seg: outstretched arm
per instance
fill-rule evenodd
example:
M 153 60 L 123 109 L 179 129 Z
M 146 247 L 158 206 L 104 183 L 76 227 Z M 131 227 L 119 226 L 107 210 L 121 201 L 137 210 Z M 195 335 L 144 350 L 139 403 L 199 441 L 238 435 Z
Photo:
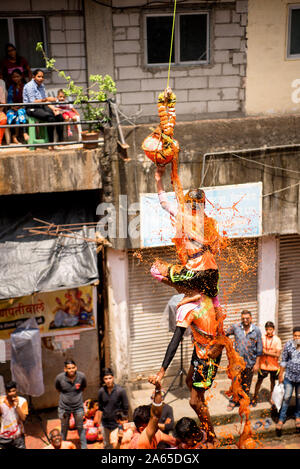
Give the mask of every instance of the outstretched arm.
M 150 377 L 149 380 L 152 384 L 161 384 L 161 382 L 164 376 L 167 369 L 174 357 L 181 340 L 187 328 L 176 326 L 175 331 L 167 349 L 161 368 L 157 375 Z
M 172 217 L 175 217 L 177 213 L 177 205 L 173 203 L 168 200 L 166 195 L 165 192 L 162 179 L 165 171 L 165 166 L 161 165 L 157 165 L 156 167 L 155 174 L 156 185 L 160 204 L 162 208 L 168 212 Z
M 155 175 L 155 179 L 157 188 L 157 192 L 159 193 L 164 191 L 164 189 L 162 179 L 163 175 L 165 171 L 165 166 L 156 166 Z
M 153 401 L 151 408 L 150 420 L 146 428 L 146 431 L 147 437 L 150 443 L 150 445 L 158 429 L 158 424 L 161 417 L 163 405 L 163 397 L 161 393 L 161 385 L 158 381 L 155 384 L 155 389 L 154 393 L 152 397 Z M 148 381 L 152 383 L 151 376 Z

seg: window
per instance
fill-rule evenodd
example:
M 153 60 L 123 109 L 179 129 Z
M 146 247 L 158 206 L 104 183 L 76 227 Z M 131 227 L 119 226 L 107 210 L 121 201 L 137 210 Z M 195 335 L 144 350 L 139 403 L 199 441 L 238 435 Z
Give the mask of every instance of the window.
M 36 52 L 36 46 L 37 42 L 41 42 L 46 43 L 45 26 L 44 18 L 38 17 L 29 17 L 15 18 L 9 17 L 11 18 L 0 18 L 0 59 L 4 58 L 6 43 L 11 43 L 15 45 L 19 55 L 26 58 L 31 68 L 44 68 L 45 64 L 41 54 Z
M 175 20 L 174 38 L 172 56 L 171 60 L 173 64 L 181 64 L 208 63 L 209 59 L 209 16 L 207 12 L 201 13 L 182 13 L 176 15 Z M 173 20 L 173 16 L 168 14 L 160 15 L 148 14 L 145 18 L 145 23 L 146 63 L 149 65 L 161 65 L 169 63 L 171 37 Z
M 296 5 L 291 5 L 289 8 L 288 32 L 288 45 L 287 56 L 291 58 L 300 58 L 300 4 Z

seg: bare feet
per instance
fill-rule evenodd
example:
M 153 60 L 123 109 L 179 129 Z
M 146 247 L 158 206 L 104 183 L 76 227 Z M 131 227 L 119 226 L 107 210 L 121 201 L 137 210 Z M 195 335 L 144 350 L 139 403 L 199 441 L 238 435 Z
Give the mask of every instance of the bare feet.
M 20 143 L 17 138 L 18 137 L 14 136 L 12 138 L 12 142 L 15 144 L 20 144 Z

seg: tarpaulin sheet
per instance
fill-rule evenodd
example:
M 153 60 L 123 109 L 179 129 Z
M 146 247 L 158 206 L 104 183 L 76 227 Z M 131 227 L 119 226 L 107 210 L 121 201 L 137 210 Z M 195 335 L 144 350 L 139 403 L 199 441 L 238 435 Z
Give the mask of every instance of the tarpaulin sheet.
M 24 227 L 40 226 L 43 224 L 32 220 L 34 215 L 38 215 L 45 221 L 56 224 L 64 224 L 88 222 L 92 221 L 92 211 L 91 206 L 81 195 L 81 205 L 76 205 L 76 198 L 73 194 L 73 208 L 68 200 L 64 207 L 60 200 L 60 209 L 51 203 L 47 205 L 48 200 L 43 199 L 40 194 L 38 211 L 34 213 L 26 213 L 16 205 L 8 212 L 2 214 L 0 209 L 0 298 L 4 299 L 20 297 L 41 291 L 52 291 L 60 289 L 87 285 L 92 283 L 98 279 L 97 256 L 95 243 L 85 241 L 82 237 L 94 238 L 95 229 L 80 226 L 81 230 L 74 233 L 75 238 L 38 235 L 22 238 L 18 237 L 30 232 L 24 231 Z
M 35 396 L 40 396 L 45 392 L 43 378 L 42 360 L 41 341 L 39 329 L 35 319 L 31 318 L 26 321 L 11 334 L 11 369 L 12 379 L 17 383 L 18 391 L 24 394 Z

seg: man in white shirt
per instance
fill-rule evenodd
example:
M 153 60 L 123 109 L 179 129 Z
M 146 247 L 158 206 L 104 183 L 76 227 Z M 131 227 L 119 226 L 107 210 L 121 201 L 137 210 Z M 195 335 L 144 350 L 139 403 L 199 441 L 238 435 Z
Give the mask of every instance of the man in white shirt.
M 5 384 L 6 396 L 0 396 L 0 418 L 1 422 L 0 431 L 0 449 L 26 449 L 23 424 L 25 421 L 28 414 L 28 405 L 26 399 L 17 395 L 17 385 L 13 380 Z

